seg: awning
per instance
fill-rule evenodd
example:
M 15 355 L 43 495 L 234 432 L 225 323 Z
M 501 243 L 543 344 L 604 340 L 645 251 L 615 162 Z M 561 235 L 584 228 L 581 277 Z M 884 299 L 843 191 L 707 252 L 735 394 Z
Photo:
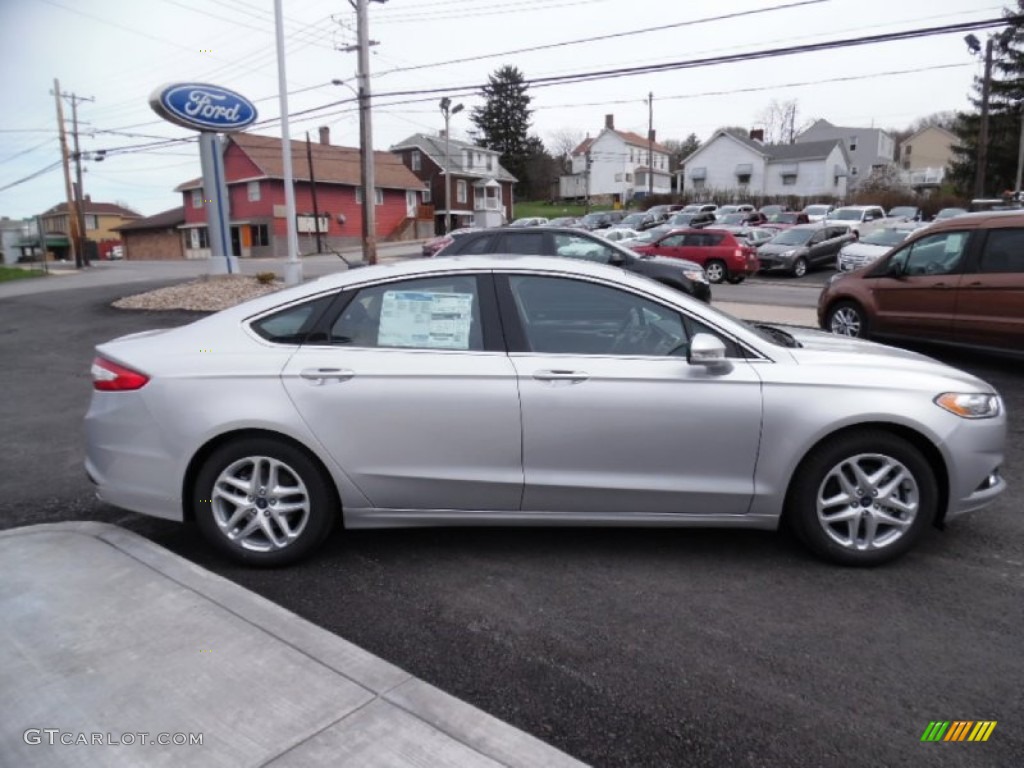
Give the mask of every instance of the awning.
M 47 248 L 54 247 L 70 247 L 70 240 L 65 236 L 46 235 L 45 240 Z M 39 247 L 39 237 L 25 237 L 20 239 L 16 245 L 21 248 L 30 247 Z
M 696 167 L 691 169 L 690 174 L 690 178 L 693 180 L 702 180 L 706 179 L 707 175 L 707 171 L 706 167 Z

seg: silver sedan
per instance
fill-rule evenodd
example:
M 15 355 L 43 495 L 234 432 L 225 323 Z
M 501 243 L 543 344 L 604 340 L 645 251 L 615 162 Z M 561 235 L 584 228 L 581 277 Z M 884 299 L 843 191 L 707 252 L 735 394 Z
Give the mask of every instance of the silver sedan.
M 719 526 L 762 529 L 788 524 L 814 553 L 838 563 L 871 566 L 907 552 L 932 526 L 988 504 L 1006 488 L 1001 474 L 1006 424 L 1001 398 L 987 382 L 919 354 L 809 330 L 750 325 L 653 281 L 604 265 L 536 257 L 454 257 L 367 268 L 341 273 L 257 299 L 178 328 L 134 334 L 100 345 L 92 369 L 94 394 L 86 420 L 87 470 L 103 500 L 127 509 L 174 520 L 194 521 L 210 540 L 231 556 L 256 565 L 279 565 L 307 556 L 339 522 L 347 528 L 458 525 Z

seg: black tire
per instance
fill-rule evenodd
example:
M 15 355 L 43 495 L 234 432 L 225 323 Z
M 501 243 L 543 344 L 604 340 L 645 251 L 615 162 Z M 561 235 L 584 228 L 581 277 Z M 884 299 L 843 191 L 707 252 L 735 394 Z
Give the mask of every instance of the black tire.
M 726 279 L 729 273 L 725 262 L 719 259 L 712 259 L 706 263 L 704 269 L 710 283 L 715 284 L 720 284 Z
M 740 284 L 746 279 L 746 275 L 732 275 L 726 278 L 729 284 Z
M 860 305 L 853 301 L 840 301 L 831 306 L 826 313 L 826 327 L 831 333 L 858 338 L 868 338 L 870 330 L 869 322 L 866 313 Z
M 272 438 L 262 437 L 240 439 L 222 446 L 210 455 L 198 473 L 193 490 L 193 502 L 198 525 L 203 534 L 212 544 L 235 560 L 251 565 L 272 567 L 290 564 L 307 556 L 324 542 L 339 515 L 336 495 L 324 470 L 302 450 L 288 443 Z M 285 490 L 277 495 L 268 492 L 269 469 L 277 466 L 278 485 Z M 227 475 L 241 482 L 253 482 L 253 495 L 223 481 Z M 250 523 L 258 527 L 243 539 L 235 540 L 227 531 L 239 534 Z M 297 506 L 301 509 L 285 512 L 281 510 Z M 230 500 L 226 494 L 233 495 L 238 501 Z M 231 526 L 232 516 L 238 519 Z
M 809 269 L 808 261 L 803 257 L 799 257 L 795 260 L 791 272 L 792 277 L 800 278 L 806 275 Z
M 844 434 L 819 445 L 800 464 L 790 485 L 785 512 L 785 521 L 801 541 L 816 555 L 837 564 L 852 566 L 875 566 L 894 560 L 912 548 L 932 524 L 938 512 L 939 491 L 935 473 L 919 450 L 901 437 L 879 430 L 865 430 Z M 886 496 L 877 495 L 870 487 L 863 487 L 849 469 L 855 461 L 868 475 L 882 466 L 881 456 L 905 473 L 905 478 Z M 823 508 L 826 515 L 855 516 L 850 520 L 844 519 L 825 522 L 819 515 L 819 497 L 838 499 L 845 495 L 838 473 L 848 478 L 852 504 L 837 500 Z M 872 524 L 876 525 L 878 547 L 868 548 L 857 547 L 872 531 Z M 904 521 L 905 525 L 890 525 L 874 516 L 883 514 Z M 875 484 L 884 487 L 896 477 L 888 472 Z M 913 514 L 905 510 L 915 506 Z M 903 511 L 897 504 L 908 505 Z

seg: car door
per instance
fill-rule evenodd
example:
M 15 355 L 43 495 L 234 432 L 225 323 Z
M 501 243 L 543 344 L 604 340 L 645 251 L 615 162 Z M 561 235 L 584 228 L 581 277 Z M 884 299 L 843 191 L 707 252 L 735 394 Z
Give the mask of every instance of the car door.
M 891 255 L 883 267 L 898 270 L 894 276 L 885 275 L 876 279 L 872 288 L 876 312 L 871 322 L 875 332 L 934 338 L 948 341 L 953 339 L 953 319 L 956 310 L 957 292 L 961 279 L 962 264 L 966 251 L 969 235 L 965 230 L 939 232 L 919 238 Z
M 825 227 L 823 233 L 824 239 L 817 249 L 815 257 L 815 264 L 819 266 L 835 266 L 838 254 L 841 248 L 852 239 L 847 228 L 843 227 Z
M 677 258 L 686 258 L 684 251 L 685 234 L 679 233 L 667 235 L 652 245 L 652 253 L 656 255 Z
M 954 323 L 955 341 L 975 345 L 990 346 L 1021 351 L 1024 347 L 1024 228 L 988 229 L 980 246 L 975 265 L 964 274 L 958 290 Z
M 519 383 L 523 425 L 524 513 L 559 513 L 584 519 L 591 514 L 622 515 L 657 514 L 698 516 L 745 514 L 750 504 L 761 429 L 762 401 L 760 380 L 752 364 L 737 357 L 727 371 L 716 373 L 688 363 L 685 354 L 692 332 L 692 320 L 677 309 L 618 286 L 578 279 L 514 273 L 497 278 L 503 321 Z
M 817 266 L 821 265 L 825 254 L 828 249 L 826 245 L 826 231 L 822 229 L 813 233 L 807 243 L 807 254 L 806 258 L 810 266 Z
M 501 344 L 490 277 L 452 274 L 381 282 L 351 292 L 343 309 L 327 322 L 323 340 L 301 346 L 282 371 L 283 384 L 303 420 L 327 452 L 376 508 L 418 510 L 514 510 L 519 508 L 522 484 L 519 398 L 515 371 Z

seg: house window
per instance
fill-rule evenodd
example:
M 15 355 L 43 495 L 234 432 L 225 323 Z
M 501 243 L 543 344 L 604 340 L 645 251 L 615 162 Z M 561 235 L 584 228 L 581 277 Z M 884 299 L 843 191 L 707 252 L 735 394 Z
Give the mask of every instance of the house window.
M 625 173 L 625 180 L 628 184 L 633 182 L 633 174 L 629 173 Z
M 457 180 L 457 203 L 463 204 L 467 202 L 467 182 L 464 180 Z
M 912 145 L 906 145 L 904 148 L 904 155 L 908 157 L 911 155 L 912 149 Z
M 255 202 L 260 201 L 261 197 L 260 185 L 260 181 L 251 181 L 247 183 L 247 198 L 249 202 Z
M 375 188 L 375 205 L 383 205 L 383 190 L 380 188 Z M 363 204 L 363 191 L 362 187 L 356 187 L 356 191 L 355 195 L 357 204 Z
M 200 189 L 194 189 L 191 193 L 191 201 L 193 209 L 198 209 L 202 207 L 203 203 L 202 190 Z
M 701 178 L 699 179 L 692 179 L 692 183 L 694 191 L 701 191 L 705 189 L 705 179 Z
M 432 201 L 432 190 L 428 187 L 421 190 L 423 204 L 430 204 Z
M 857 148 L 857 136 L 851 136 L 849 139 L 849 151 L 854 152 Z
M 411 154 L 411 169 L 414 171 L 421 171 L 421 155 L 418 150 L 414 150 Z
M 489 171 L 494 169 L 494 155 L 487 155 L 487 168 Z
M 269 225 L 264 224 L 260 225 L 250 225 L 251 243 L 252 247 L 261 247 L 270 245 L 269 232 Z
M 85 217 L 85 226 L 86 230 L 95 230 L 99 229 L 98 219 L 96 215 L 90 215 L 86 214 Z
M 209 248 L 209 239 L 207 227 L 197 227 L 189 230 L 189 243 L 186 245 L 192 249 L 202 249 Z
M 738 184 L 743 185 L 747 185 L 750 183 L 751 175 L 752 174 L 746 173 L 742 174 L 737 174 L 737 180 Z
M 623 180 L 623 174 L 621 173 L 616 173 L 614 179 L 617 182 L 622 182 Z
M 850 175 L 853 176 L 857 176 L 858 174 L 858 170 L 857 166 L 851 166 L 850 169 Z
M 797 178 L 797 174 L 793 173 L 787 173 L 782 175 L 782 184 L 788 186 L 795 185 Z

